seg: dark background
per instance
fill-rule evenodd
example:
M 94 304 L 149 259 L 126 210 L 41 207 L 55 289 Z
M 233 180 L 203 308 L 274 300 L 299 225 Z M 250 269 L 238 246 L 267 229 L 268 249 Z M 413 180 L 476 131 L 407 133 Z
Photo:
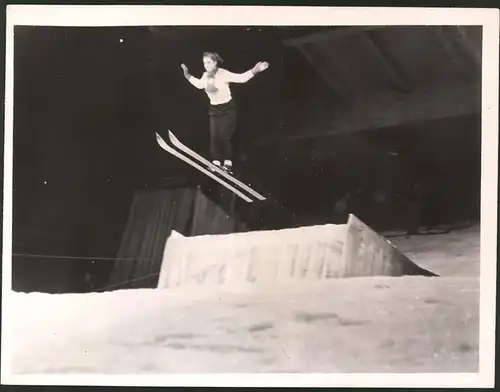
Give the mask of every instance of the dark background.
M 333 31 L 346 28 L 192 27 L 77 28 L 17 26 L 15 30 L 14 66 L 14 199 L 13 288 L 21 290 L 72 291 L 84 272 L 82 258 L 115 258 L 127 220 L 134 191 L 192 185 L 189 167 L 162 151 L 155 142 L 155 131 L 165 136 L 168 128 L 194 149 L 205 155 L 208 151 L 207 97 L 184 80 L 180 66 L 183 61 L 195 77 L 202 74 L 202 52 L 217 51 L 225 60 L 224 66 L 234 72 L 244 72 L 261 60 L 269 61 L 271 68 L 248 83 L 231 87 L 240 110 L 236 143 L 238 154 L 246 157 L 270 192 L 298 215 L 300 224 L 340 223 L 335 204 L 349 192 L 348 210 L 376 229 L 407 229 L 412 217 L 407 214 L 417 204 L 421 224 L 433 226 L 479 221 L 480 176 L 480 62 L 481 28 L 392 28 L 365 32 L 360 35 L 339 33 L 321 44 L 314 40 L 298 45 L 284 45 L 288 40 L 324 30 Z M 58 289 L 48 289 L 49 281 L 59 283 Z M 417 183 L 426 191 L 414 190 Z

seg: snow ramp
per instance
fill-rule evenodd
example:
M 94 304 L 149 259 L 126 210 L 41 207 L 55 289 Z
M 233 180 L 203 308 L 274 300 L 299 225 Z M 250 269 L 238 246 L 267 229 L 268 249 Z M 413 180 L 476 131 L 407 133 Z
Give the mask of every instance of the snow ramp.
M 394 276 L 413 275 L 438 276 L 418 266 L 386 239 L 380 236 L 355 216 L 350 214 L 347 224 L 329 224 L 288 229 L 187 237 L 173 231 L 167 240 L 157 287 L 161 289 L 194 286 L 236 286 L 240 284 L 273 284 L 336 278 L 371 276 Z

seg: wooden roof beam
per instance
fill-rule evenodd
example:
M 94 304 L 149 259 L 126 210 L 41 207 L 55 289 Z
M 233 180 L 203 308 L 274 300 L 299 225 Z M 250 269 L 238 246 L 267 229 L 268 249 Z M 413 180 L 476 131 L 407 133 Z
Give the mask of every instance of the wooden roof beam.
M 459 51 L 457 47 L 453 44 L 453 40 L 442 27 L 438 27 L 435 29 L 433 29 L 435 35 L 440 43 L 442 47 L 448 54 L 452 60 L 453 65 L 457 71 L 462 77 L 466 81 L 472 81 L 476 73 L 474 69 L 467 65 L 467 62 L 462 61 L 464 54 Z M 459 43 L 456 41 L 459 45 L 463 45 L 463 43 Z
M 312 34 L 307 35 L 302 37 L 293 38 L 284 40 L 283 43 L 286 46 L 298 46 L 309 43 L 318 43 L 321 41 L 336 39 L 347 36 L 347 35 L 358 34 L 368 31 L 378 29 L 385 28 L 388 26 L 356 26 L 342 27 L 332 26 L 332 29 L 328 31 L 324 31 Z
M 366 46 L 372 55 L 376 58 L 378 62 L 384 70 L 388 78 L 390 83 L 395 90 L 402 92 L 410 92 L 413 88 L 412 84 L 407 77 L 403 76 L 401 72 L 397 69 L 390 59 L 382 52 L 380 48 L 374 40 L 372 36 L 369 35 L 369 32 L 365 32 L 362 34 L 363 40 L 366 44 Z
M 320 52 L 311 49 L 311 44 L 303 45 L 299 47 L 301 51 L 308 59 L 314 67 L 322 76 L 328 83 L 334 92 L 339 98 L 343 98 L 350 97 L 351 93 L 343 86 L 339 79 L 334 76 L 330 70 L 332 67 L 331 60 L 322 55 L 321 47 L 319 48 Z M 328 63 L 324 63 L 325 60 Z
M 482 57 L 481 55 L 482 49 L 481 50 L 482 42 L 478 43 L 479 47 L 474 44 L 471 39 L 467 34 L 463 26 L 457 26 L 456 30 L 458 37 L 459 42 L 463 44 L 463 46 L 470 55 L 479 71 L 481 71 L 482 63 Z M 468 27 L 471 28 L 473 27 Z M 475 27 L 478 28 L 480 27 Z
M 296 131 L 292 134 L 267 137 L 256 140 L 253 144 L 262 146 L 269 144 L 273 145 L 294 142 L 304 143 L 304 140 L 334 136 L 372 129 L 387 128 L 409 123 L 480 114 L 481 109 L 479 97 L 481 84 L 477 83 L 449 86 L 436 85 L 422 90 L 418 90 L 408 95 L 401 101 L 394 93 L 373 94 L 365 97 L 364 101 L 370 100 L 371 105 L 355 104 L 346 112 L 337 111 L 338 116 L 332 115 L 332 118 L 336 118 L 329 126 L 322 129 L 305 128 L 302 132 Z

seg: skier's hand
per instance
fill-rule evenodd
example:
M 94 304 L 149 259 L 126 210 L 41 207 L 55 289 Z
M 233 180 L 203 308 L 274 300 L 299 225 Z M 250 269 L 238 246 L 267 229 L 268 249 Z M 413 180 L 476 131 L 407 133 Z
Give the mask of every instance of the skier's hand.
M 266 62 L 258 62 L 252 69 L 252 73 L 255 75 L 263 71 L 268 68 L 269 64 Z
M 269 66 L 270 65 L 266 62 L 258 62 L 255 66 L 254 68 L 255 72 L 262 72 L 268 68 Z
M 264 62 L 260 62 L 258 63 L 261 71 L 262 71 L 266 70 L 269 66 L 269 63 L 265 61 Z
M 183 72 L 185 78 L 188 78 L 189 76 L 188 68 L 187 68 L 185 64 L 181 64 L 181 65 Z

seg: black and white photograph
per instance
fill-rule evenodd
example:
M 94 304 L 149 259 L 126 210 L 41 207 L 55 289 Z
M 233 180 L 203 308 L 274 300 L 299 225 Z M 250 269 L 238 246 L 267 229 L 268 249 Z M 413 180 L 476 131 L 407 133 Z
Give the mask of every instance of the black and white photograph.
M 2 383 L 47 385 L 368 386 L 492 386 L 494 382 L 497 211 L 499 34 L 498 9 L 470 9 L 205 6 L 37 6 L 7 7 L 3 226 Z

